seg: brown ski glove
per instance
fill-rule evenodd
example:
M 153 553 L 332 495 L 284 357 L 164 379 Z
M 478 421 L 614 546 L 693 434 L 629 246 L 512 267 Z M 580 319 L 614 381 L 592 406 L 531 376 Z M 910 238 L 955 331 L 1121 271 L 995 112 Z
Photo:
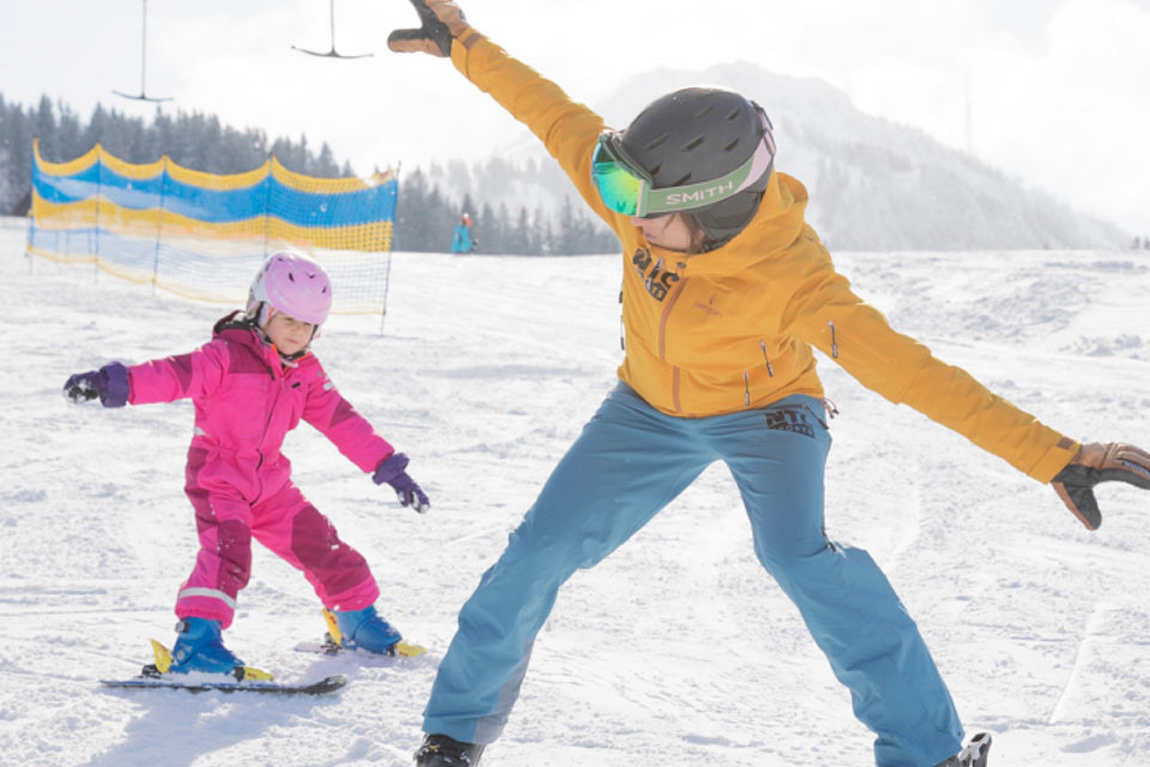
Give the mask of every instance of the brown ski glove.
M 453 0 L 410 0 L 419 16 L 422 26 L 417 29 L 405 29 L 395 30 L 388 36 L 388 47 L 394 52 L 421 52 L 440 57 L 449 57 L 451 53 L 451 44 L 453 39 L 462 36 L 471 29 L 465 20 L 463 12 Z
M 1109 481 L 1122 481 L 1150 491 L 1150 453 L 1125 443 L 1091 443 L 1082 445 L 1072 461 L 1054 477 L 1051 484 L 1067 506 L 1089 530 L 1096 530 L 1102 522 L 1101 515 L 1093 490 L 1097 483 Z

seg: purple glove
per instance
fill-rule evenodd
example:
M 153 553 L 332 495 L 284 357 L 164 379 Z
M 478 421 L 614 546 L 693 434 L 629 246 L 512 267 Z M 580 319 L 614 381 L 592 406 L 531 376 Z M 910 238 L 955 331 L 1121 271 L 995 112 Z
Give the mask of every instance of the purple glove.
M 379 463 L 372 480 L 377 484 L 387 483 L 395 490 L 400 504 L 405 507 L 410 506 L 418 513 L 424 513 L 430 506 L 429 499 L 416 482 L 404 471 L 410 460 L 404 453 L 394 453 Z
M 122 407 L 127 404 L 130 394 L 129 378 L 127 368 L 118 362 L 113 362 L 97 370 L 72 375 L 67 379 L 63 389 L 64 396 L 73 403 L 81 403 L 98 398 L 104 407 Z

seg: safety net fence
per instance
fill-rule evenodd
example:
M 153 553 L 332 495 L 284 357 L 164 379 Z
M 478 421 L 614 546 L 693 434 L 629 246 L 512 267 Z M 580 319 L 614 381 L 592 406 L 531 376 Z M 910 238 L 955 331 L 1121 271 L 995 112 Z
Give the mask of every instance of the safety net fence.
M 282 248 L 293 248 L 321 262 L 333 280 L 333 314 L 385 314 L 390 266 L 390 251 L 398 189 L 394 172 L 381 173 L 368 178 L 315 178 L 287 170 L 273 155 L 263 166 L 244 173 L 219 175 L 184 168 L 165 156 L 150 164 L 130 164 L 106 152 L 98 144 L 81 157 L 60 164 L 43 160 L 37 141 L 33 148 L 32 203 L 27 250 L 30 255 L 62 263 L 91 264 L 109 274 L 195 300 L 242 306 L 251 279 L 266 256 Z

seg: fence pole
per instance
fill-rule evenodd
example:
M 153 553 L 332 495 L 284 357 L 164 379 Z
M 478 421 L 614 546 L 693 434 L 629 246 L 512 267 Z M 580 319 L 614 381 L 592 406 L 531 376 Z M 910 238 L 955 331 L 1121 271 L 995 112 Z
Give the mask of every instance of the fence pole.
M 102 185 L 104 164 L 103 159 L 103 147 L 97 142 L 95 146 L 97 151 L 96 160 L 97 194 L 95 198 L 95 215 L 93 232 L 94 252 L 94 265 L 93 278 L 94 284 L 98 283 L 100 252 L 100 203 L 102 195 Z
M 274 153 L 270 153 L 266 164 L 265 187 L 265 232 L 264 251 L 263 256 L 265 261 L 269 254 L 270 226 L 270 219 L 271 215 L 270 204 L 271 189 L 274 178 L 273 170 L 275 157 Z
M 387 266 L 385 280 L 383 302 L 381 314 L 380 335 L 384 335 L 384 329 L 387 311 L 387 300 L 389 292 L 390 282 L 390 275 L 392 259 L 392 242 L 395 238 L 398 221 L 399 191 L 399 178 L 402 162 L 396 164 L 395 174 L 396 192 L 396 200 L 393 210 L 393 228 L 388 242 L 387 257 Z
M 168 157 L 165 153 L 162 157 L 160 180 L 160 196 L 159 205 L 156 214 L 157 221 L 156 226 L 156 240 L 154 254 L 152 285 L 152 296 L 156 295 L 158 284 L 158 267 L 162 237 L 162 218 L 166 197 L 166 189 Z
M 384 296 L 381 314 L 380 331 L 381 337 L 384 333 L 384 329 L 387 311 L 387 298 L 390 281 L 391 261 L 391 251 L 386 252 L 387 262 L 384 291 Z
M 28 261 L 30 275 L 34 272 L 33 258 L 31 250 L 34 240 L 35 218 L 35 199 L 36 195 L 35 188 L 36 169 L 35 152 L 34 144 L 31 153 L 30 163 L 31 175 L 29 197 L 29 208 L 26 214 L 28 218 L 27 229 L 26 250 L 25 254 Z
M 27 227 L 27 241 L 25 255 L 29 268 L 29 274 L 33 274 L 34 272 L 33 256 L 31 250 L 33 238 L 34 218 L 29 212 L 28 216 Z

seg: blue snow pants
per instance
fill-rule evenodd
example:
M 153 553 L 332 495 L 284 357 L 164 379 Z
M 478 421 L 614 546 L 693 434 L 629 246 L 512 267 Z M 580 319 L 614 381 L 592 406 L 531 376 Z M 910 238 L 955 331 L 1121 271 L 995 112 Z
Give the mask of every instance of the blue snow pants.
M 757 558 L 795 604 L 838 679 L 850 690 L 856 717 L 876 733 L 875 754 L 878 767 L 931 767 L 960 750 L 963 733 L 953 702 L 916 627 L 880 569 L 865 551 L 828 541 L 823 530 L 824 468 L 830 441 L 820 400 L 797 394 L 765 408 L 698 419 L 676 418 L 658 412 L 622 383 L 609 395 L 554 471 L 496 563 L 485 572 L 476 591 L 460 610 L 458 630 L 439 668 L 425 713 L 424 730 L 468 742 L 492 743 L 501 733 L 525 675 L 533 643 L 553 605 L 559 588 L 578 568 L 589 568 L 604 559 L 681 492 L 711 463 L 720 459 L 730 467 L 750 519 Z

